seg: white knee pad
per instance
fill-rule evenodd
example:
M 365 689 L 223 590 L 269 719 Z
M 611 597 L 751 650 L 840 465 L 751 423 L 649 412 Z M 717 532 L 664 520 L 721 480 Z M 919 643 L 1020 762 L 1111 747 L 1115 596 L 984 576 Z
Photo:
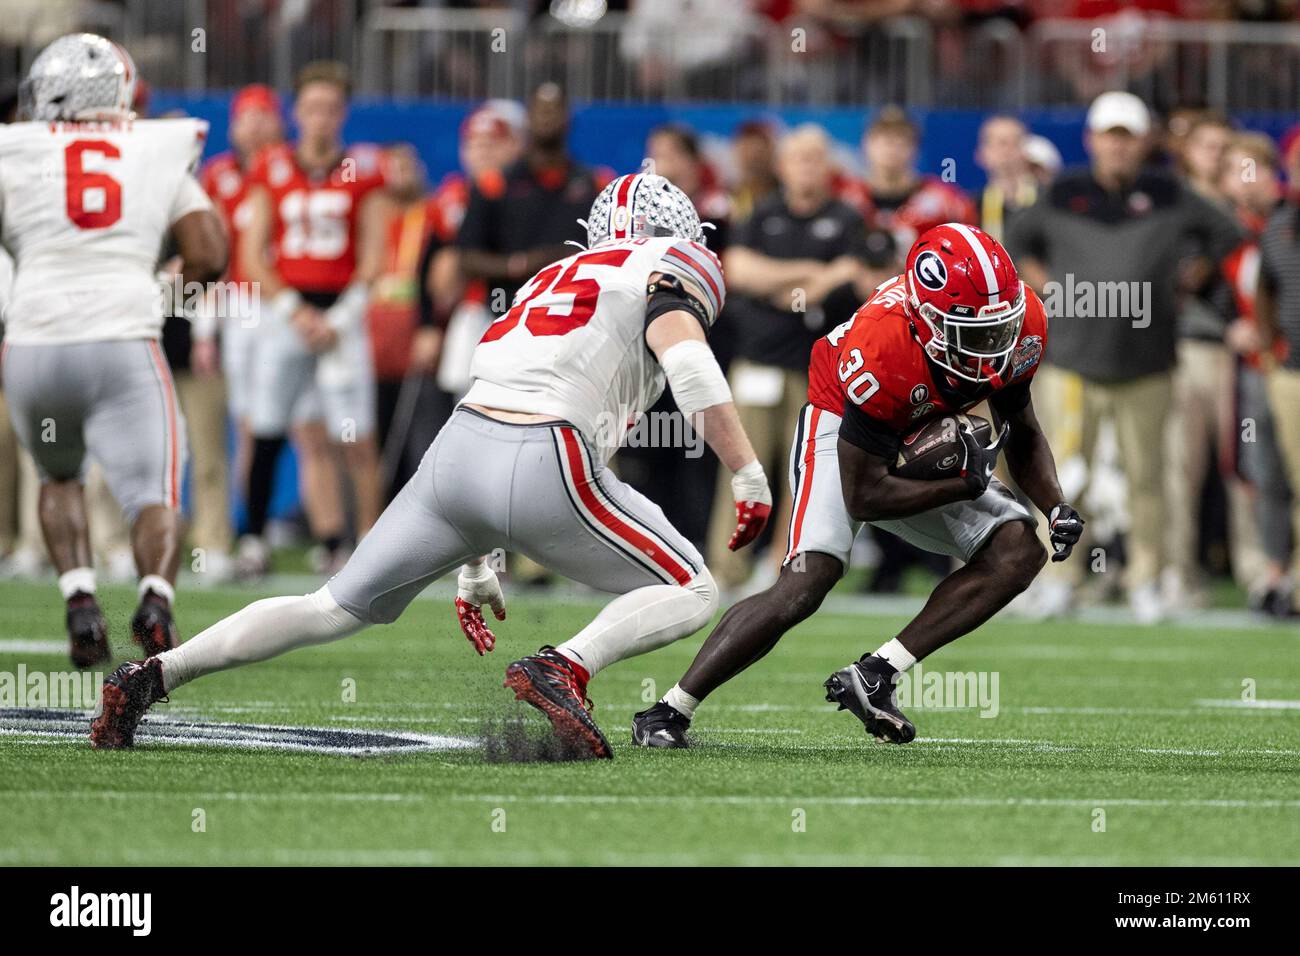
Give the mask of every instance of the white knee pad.
M 684 586 L 688 590 L 697 595 L 701 603 L 700 611 L 691 619 L 691 629 L 688 634 L 693 633 L 708 624 L 720 604 L 720 592 L 711 574 L 707 568 L 703 568 L 700 573 Z
M 364 628 L 368 624 L 339 605 L 326 585 L 307 596 L 318 614 L 322 631 L 321 637 L 326 640 L 349 635 Z

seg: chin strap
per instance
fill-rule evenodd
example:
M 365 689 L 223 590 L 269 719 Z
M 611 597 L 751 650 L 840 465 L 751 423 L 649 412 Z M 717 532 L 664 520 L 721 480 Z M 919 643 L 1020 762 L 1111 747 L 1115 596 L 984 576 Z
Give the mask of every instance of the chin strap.
M 981 371 L 985 373 L 990 384 L 996 389 L 1000 389 L 1003 385 L 1003 381 L 1001 375 L 998 371 L 993 369 L 989 363 L 986 362 L 981 364 Z

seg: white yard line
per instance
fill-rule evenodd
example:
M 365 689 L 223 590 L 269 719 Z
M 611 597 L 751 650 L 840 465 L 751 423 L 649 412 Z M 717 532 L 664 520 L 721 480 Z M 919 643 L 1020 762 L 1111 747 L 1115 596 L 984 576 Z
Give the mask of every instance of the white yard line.
M 67 639 L 60 640 L 48 639 L 30 639 L 10 638 L 0 640 L 0 653 L 28 654 L 37 655 L 56 655 L 64 657 L 68 655 L 69 647 Z
M 1195 702 L 1200 707 L 1248 710 L 1300 710 L 1300 700 L 1266 699 L 1248 701 L 1231 698 L 1227 699 L 1200 699 Z
M 90 800 L 96 798 L 114 800 L 164 799 L 194 801 L 227 800 L 241 802 L 328 802 L 389 804 L 454 802 L 499 805 L 513 803 L 573 805 L 685 805 L 704 804 L 726 806 L 884 806 L 1005 808 L 1010 809 L 1124 807 L 1143 809 L 1177 808 L 1198 809 L 1300 809 L 1300 799 L 1248 799 L 1088 797 L 959 797 L 766 795 L 594 794 L 448 794 L 373 792 L 90 790 L 40 790 L 0 789 L 0 796 L 17 798 Z

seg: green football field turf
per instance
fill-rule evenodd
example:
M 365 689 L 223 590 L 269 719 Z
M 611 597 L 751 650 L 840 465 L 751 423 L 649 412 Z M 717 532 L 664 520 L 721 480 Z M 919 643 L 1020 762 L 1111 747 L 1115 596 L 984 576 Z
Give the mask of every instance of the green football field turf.
M 906 748 L 873 744 L 855 720 L 824 703 L 821 683 L 830 672 L 889 636 L 903 617 L 844 613 L 842 604 L 799 627 L 765 660 L 703 704 L 695 722 L 693 750 L 644 752 L 629 744 L 629 718 L 679 677 L 705 635 L 614 666 L 592 682 L 597 718 L 617 749 L 612 763 L 490 762 L 479 748 L 366 756 L 143 742 L 134 752 L 93 752 L 82 738 L 0 732 L 0 864 L 1300 864 L 1300 634 L 1293 628 L 1193 623 L 1146 629 L 1111 622 L 1034 624 L 1000 618 L 923 663 L 929 673 L 970 672 L 998 685 L 982 708 L 911 707 L 920 738 Z M 499 686 L 508 661 L 576 631 L 599 606 L 588 597 L 550 598 L 508 593 L 510 613 L 495 653 L 480 660 L 458 633 L 448 600 L 419 600 L 397 625 L 195 682 L 153 712 L 172 719 L 399 731 L 472 740 L 523 723 L 526 737 L 543 740 L 543 720 Z M 0 584 L 0 673 L 63 670 L 60 608 L 52 585 Z M 178 620 L 188 635 L 248 602 L 247 593 L 188 590 L 182 596 Z M 120 652 L 133 597 L 123 588 L 102 592 Z

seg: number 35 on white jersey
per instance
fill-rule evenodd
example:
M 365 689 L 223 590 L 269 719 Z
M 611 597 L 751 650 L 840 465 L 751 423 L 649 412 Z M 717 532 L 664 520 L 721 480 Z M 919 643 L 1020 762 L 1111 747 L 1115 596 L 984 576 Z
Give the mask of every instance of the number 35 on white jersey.
M 723 277 L 717 258 L 701 244 L 683 239 L 664 237 L 610 242 L 563 259 L 541 270 L 520 290 L 511 309 L 489 327 L 474 353 L 471 365 L 472 386 L 462 401 L 501 409 L 555 416 L 573 423 L 606 462 L 614 454 L 627 429 L 662 393 L 665 383 L 663 370 L 645 342 L 648 279 L 659 272 L 675 274 L 704 307 L 710 324 L 725 300 Z
M 106 123 L 21 123 L 0 127 L 0 238 L 16 262 L 12 297 L 5 313 L 6 340 L 15 343 L 45 343 L 157 337 L 163 321 L 155 268 L 170 225 L 191 212 L 212 207 L 193 174 L 207 135 L 207 123 L 193 118 Z

